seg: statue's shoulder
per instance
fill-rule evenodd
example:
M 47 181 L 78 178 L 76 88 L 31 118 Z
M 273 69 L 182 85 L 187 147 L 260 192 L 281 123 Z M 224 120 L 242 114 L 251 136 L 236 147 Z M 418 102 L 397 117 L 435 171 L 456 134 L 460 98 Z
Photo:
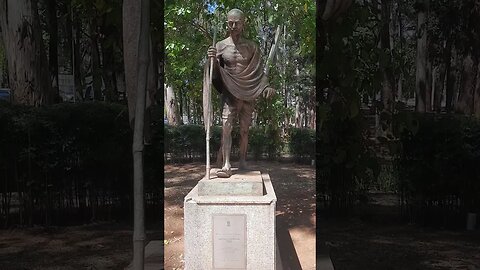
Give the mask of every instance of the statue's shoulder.
M 222 48 L 224 48 L 227 44 L 228 46 L 229 40 L 228 36 L 227 38 L 226 38 L 222 40 L 217 42 L 216 45 L 217 49 Z

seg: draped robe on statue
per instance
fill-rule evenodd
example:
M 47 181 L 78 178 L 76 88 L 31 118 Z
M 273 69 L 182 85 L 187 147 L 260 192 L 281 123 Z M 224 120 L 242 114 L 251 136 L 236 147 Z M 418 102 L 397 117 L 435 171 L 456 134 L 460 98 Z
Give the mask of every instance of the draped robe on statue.
M 217 91 L 223 94 L 228 94 L 240 100 L 253 102 L 265 89 L 268 85 L 268 80 L 263 71 L 263 67 L 260 56 L 260 51 L 256 43 L 250 42 L 245 43 L 253 54 L 244 69 L 233 73 L 232 70 L 225 66 L 224 60 L 222 56 L 226 50 L 230 49 L 233 46 L 222 41 L 217 43 L 217 58 L 219 61 L 217 73 L 213 75 L 213 84 Z M 209 87 L 210 61 L 205 64 L 204 71 L 203 89 L 204 97 L 203 104 L 205 109 L 208 101 L 210 103 L 210 93 L 208 93 Z M 210 109 L 210 114 L 208 119 L 212 120 L 212 113 Z M 207 110 L 204 110 L 204 117 L 207 117 Z

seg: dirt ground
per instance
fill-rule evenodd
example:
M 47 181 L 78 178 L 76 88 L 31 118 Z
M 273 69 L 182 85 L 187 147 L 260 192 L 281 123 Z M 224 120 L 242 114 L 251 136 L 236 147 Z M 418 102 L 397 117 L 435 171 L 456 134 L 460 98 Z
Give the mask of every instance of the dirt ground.
M 443 270 L 451 269 L 466 270 L 480 270 L 480 231 L 469 232 L 462 230 L 455 231 L 423 227 L 402 222 L 399 218 L 397 201 L 394 195 L 374 194 L 371 202 L 358 208 L 349 218 L 330 218 L 320 207 L 318 212 L 317 237 L 315 239 L 315 171 L 313 167 L 290 163 L 268 162 L 258 162 L 253 168 L 270 174 L 278 198 L 277 207 L 278 239 L 285 269 L 315 269 L 315 245 L 316 241 L 328 249 L 336 270 Z M 129 264 L 132 257 L 132 226 L 125 224 L 104 223 L 81 226 L 0 230 L 0 270 L 84 270 L 122 269 Z M 165 269 L 183 269 L 183 198 L 204 174 L 204 164 L 194 163 L 179 165 L 166 165 L 165 170 L 165 226 L 163 232 L 158 230 L 162 225 L 147 225 L 147 239 L 165 239 Z
M 5 270 L 71 270 L 122 269 L 128 265 L 132 257 L 132 233 L 131 226 L 117 224 L 105 223 L 80 226 L 43 228 L 13 229 L 0 231 L 0 269 Z M 161 231 L 147 230 L 147 238 L 152 239 L 162 239 Z
M 305 166 L 291 163 L 271 162 L 262 161 L 249 163 L 251 169 L 269 173 L 277 196 L 277 236 L 284 269 L 302 269 L 311 270 L 315 269 L 315 223 L 316 219 L 315 210 L 315 168 L 311 166 Z M 200 163 L 193 164 L 165 165 L 165 269 L 183 269 L 183 198 L 205 174 L 205 165 Z
M 454 231 L 423 227 L 406 223 L 400 220 L 398 201 L 395 195 L 381 194 L 372 194 L 372 202 L 357 210 L 350 218 L 341 219 L 323 218 L 319 208 L 319 229 L 317 240 L 321 244 L 326 245 L 329 250 L 334 266 L 336 270 L 434 270 L 452 270 L 456 269 L 475 270 L 480 270 L 480 232 Z

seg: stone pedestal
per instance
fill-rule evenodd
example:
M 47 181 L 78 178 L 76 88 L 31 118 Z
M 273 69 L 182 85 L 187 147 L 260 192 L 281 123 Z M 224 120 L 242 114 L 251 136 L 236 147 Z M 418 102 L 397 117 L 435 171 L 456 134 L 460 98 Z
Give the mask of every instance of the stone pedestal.
M 185 270 L 218 270 L 222 269 L 267 270 L 278 270 L 282 267 L 276 265 L 279 260 L 276 246 L 275 227 L 275 215 L 276 197 L 268 174 L 261 174 L 258 170 L 248 172 L 239 172 L 227 179 L 203 179 L 189 192 L 184 201 L 185 265 Z

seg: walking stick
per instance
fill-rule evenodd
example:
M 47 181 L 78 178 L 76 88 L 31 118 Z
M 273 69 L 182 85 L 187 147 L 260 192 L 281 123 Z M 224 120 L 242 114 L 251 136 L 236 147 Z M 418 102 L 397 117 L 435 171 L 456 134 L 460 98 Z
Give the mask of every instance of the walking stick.
M 210 65 L 207 92 L 208 90 L 207 97 L 207 104 L 206 108 L 207 112 L 205 119 L 204 119 L 206 127 L 206 179 L 210 179 L 210 130 L 211 122 L 210 124 L 212 111 L 211 108 L 211 91 L 212 85 L 213 67 L 215 59 L 212 57 L 210 60 Z M 213 46 L 215 46 L 216 40 L 216 30 L 214 26 L 213 28 L 214 32 L 213 41 Z

